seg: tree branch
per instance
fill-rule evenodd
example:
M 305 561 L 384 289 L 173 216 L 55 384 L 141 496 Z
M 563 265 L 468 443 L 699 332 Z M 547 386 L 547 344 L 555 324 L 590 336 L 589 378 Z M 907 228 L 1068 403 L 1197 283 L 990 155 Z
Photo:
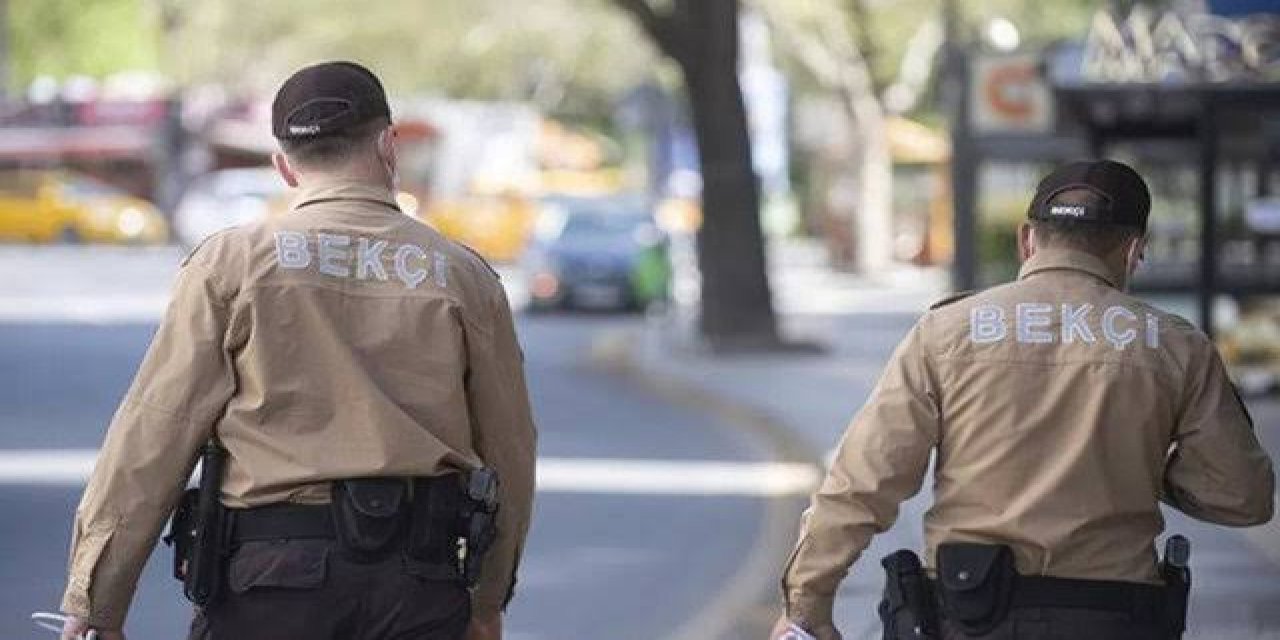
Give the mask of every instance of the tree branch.
M 868 71 L 873 90 L 878 95 L 882 95 L 886 85 L 882 78 L 877 75 L 877 67 L 879 63 L 880 51 L 872 35 L 873 29 L 871 14 L 864 0 L 848 0 L 848 16 L 849 30 L 853 37 L 855 47 L 863 59 Z
M 646 0 L 614 0 L 615 4 L 625 11 L 633 15 L 642 28 L 650 37 L 664 54 L 683 64 L 686 59 L 687 44 L 684 40 L 682 31 L 677 22 L 672 16 L 659 14 Z
M 895 113 L 905 113 L 914 109 L 935 71 L 935 61 L 944 43 L 944 27 L 938 19 L 930 18 L 921 23 L 909 40 L 901 59 L 896 77 L 888 89 L 881 94 L 887 107 Z
M 869 70 L 846 25 L 834 20 L 822 21 L 812 25 L 802 25 L 768 9 L 768 3 L 759 3 L 783 47 L 824 87 L 840 96 L 854 121 L 861 123 L 878 121 L 882 110 L 872 84 Z
M 768 3 L 757 3 L 757 7 L 765 17 L 783 48 L 789 51 L 811 76 L 828 89 L 838 90 L 840 80 L 839 67 L 842 61 L 831 50 L 815 40 L 798 25 L 786 18 L 777 14 Z

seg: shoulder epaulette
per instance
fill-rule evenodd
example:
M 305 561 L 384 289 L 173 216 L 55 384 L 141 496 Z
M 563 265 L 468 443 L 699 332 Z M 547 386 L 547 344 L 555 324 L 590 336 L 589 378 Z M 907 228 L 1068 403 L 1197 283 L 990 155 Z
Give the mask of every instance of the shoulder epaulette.
M 500 274 L 488 261 L 482 254 L 464 243 L 455 240 L 454 243 L 474 256 L 496 279 L 501 280 L 502 278 Z
M 977 290 L 966 290 L 968 291 L 955 292 L 935 302 L 929 306 L 930 311 L 943 307 L 971 296 L 977 293 Z

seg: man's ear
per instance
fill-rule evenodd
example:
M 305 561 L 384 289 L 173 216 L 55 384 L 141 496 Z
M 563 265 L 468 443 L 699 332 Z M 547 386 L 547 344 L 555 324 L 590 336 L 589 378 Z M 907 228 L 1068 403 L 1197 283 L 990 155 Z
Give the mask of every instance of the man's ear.
M 278 173 L 289 187 L 294 188 L 298 187 L 298 183 L 297 174 L 290 164 L 286 155 L 281 152 L 276 152 L 272 154 L 272 162 Z
M 1027 221 L 1020 224 L 1018 231 L 1018 249 L 1020 261 L 1024 262 L 1030 259 L 1034 255 L 1036 248 L 1036 241 L 1034 228 Z

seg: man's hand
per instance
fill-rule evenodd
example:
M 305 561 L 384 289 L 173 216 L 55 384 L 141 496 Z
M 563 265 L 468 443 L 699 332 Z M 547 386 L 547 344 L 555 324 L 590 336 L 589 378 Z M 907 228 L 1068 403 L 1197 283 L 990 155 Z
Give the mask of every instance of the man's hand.
M 779 617 L 770 634 L 769 640 L 799 640 L 792 635 L 788 635 L 788 631 L 793 622 L 784 615 Z M 826 625 L 812 629 L 804 628 L 808 633 L 819 640 L 843 640 L 839 631 L 833 625 Z
M 466 636 L 466 640 L 501 640 L 502 636 L 502 614 L 499 613 L 488 616 L 478 617 L 473 617 L 468 628 Z
M 74 616 L 66 616 L 60 640 L 87 640 L 92 630 L 97 640 L 126 640 L 122 630 L 108 630 L 91 628 L 87 620 Z

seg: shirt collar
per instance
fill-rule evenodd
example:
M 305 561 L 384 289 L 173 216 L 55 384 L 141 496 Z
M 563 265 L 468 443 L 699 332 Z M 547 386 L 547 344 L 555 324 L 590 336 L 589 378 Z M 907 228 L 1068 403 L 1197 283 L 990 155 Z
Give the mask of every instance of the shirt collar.
M 299 189 L 292 208 L 297 209 L 306 205 L 320 201 L 337 200 L 361 200 L 378 202 L 398 210 L 399 207 L 391 190 L 382 186 L 351 180 L 323 180 Z
M 1069 249 L 1055 249 L 1045 250 L 1041 249 L 1036 251 L 1021 267 L 1018 278 L 1022 280 L 1032 275 L 1048 271 L 1061 270 L 1081 272 L 1095 277 L 1115 288 L 1120 288 L 1124 278 L 1099 258 L 1088 253 Z

